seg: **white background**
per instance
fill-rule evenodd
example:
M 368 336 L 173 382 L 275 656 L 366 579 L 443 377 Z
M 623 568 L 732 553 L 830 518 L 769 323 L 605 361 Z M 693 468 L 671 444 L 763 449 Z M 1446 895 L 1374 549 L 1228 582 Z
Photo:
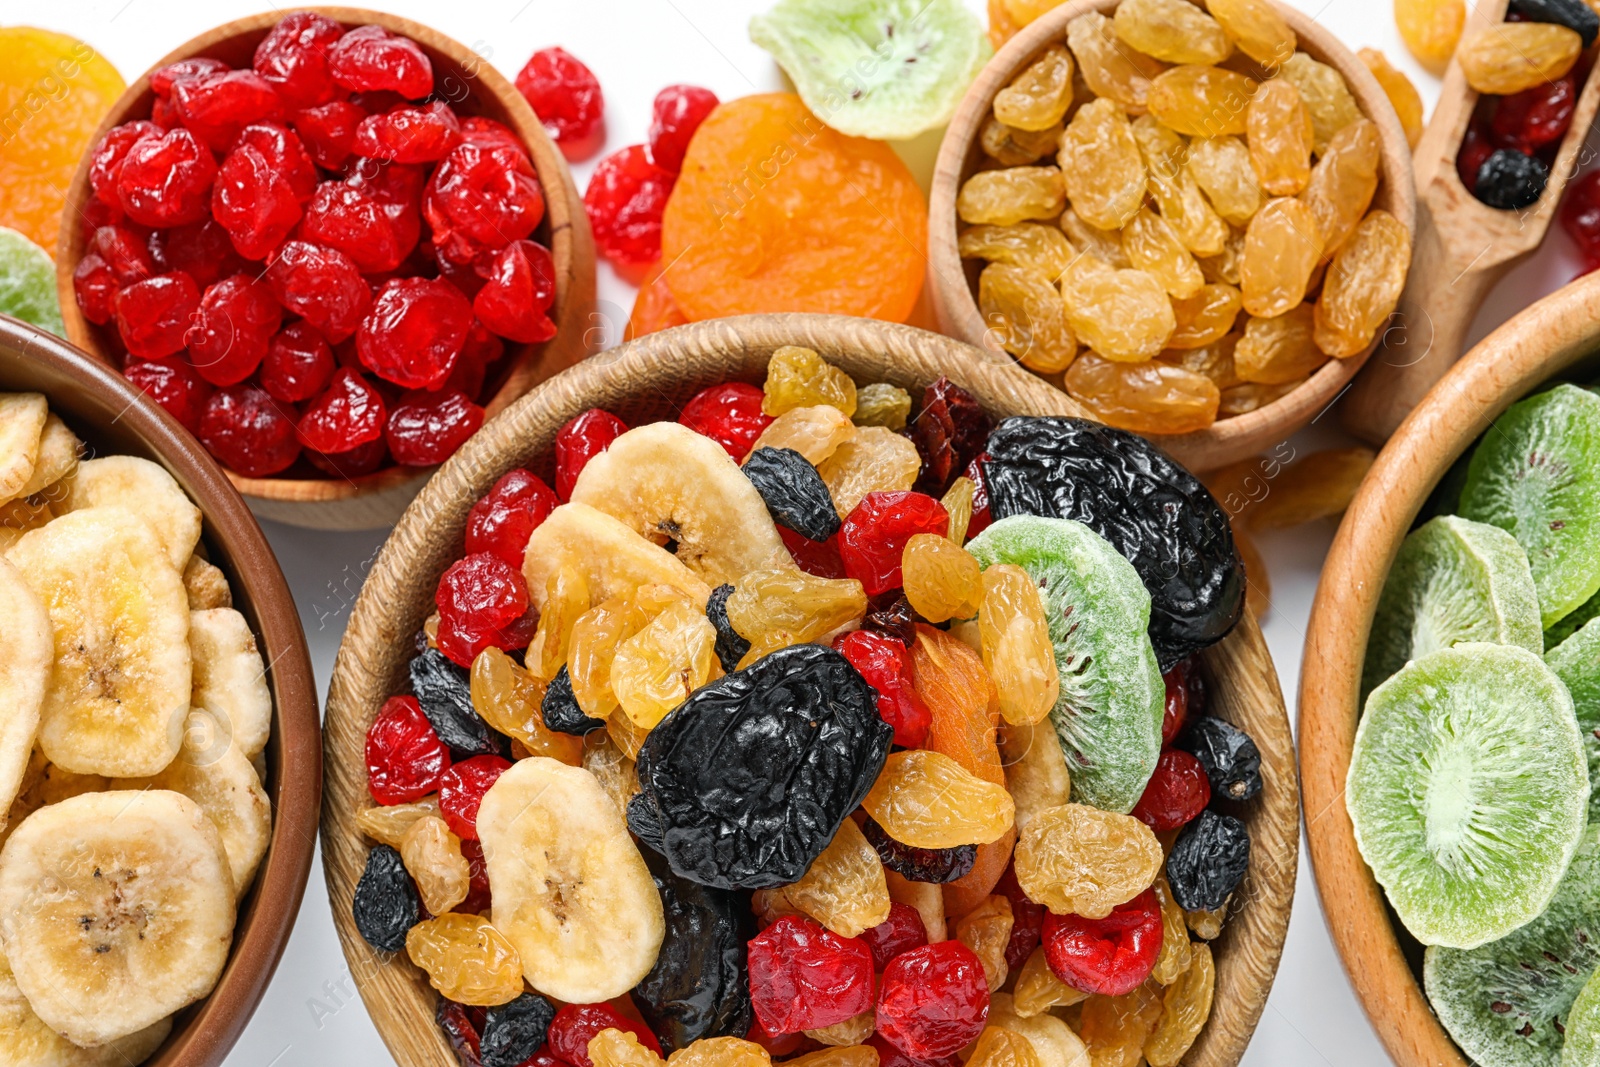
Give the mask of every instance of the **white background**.
M 770 6 L 767 0 L 367 0 L 430 25 L 470 45 L 511 77 L 537 48 L 560 44 L 594 69 L 606 93 L 607 152 L 645 140 L 652 96 L 667 83 L 688 82 L 709 87 L 724 99 L 785 87 L 772 59 L 749 42 L 744 29 L 749 16 Z M 313 870 L 300 918 L 277 973 L 253 1020 L 227 1061 L 228 1067 L 387 1063 L 387 1055 L 351 983 L 333 930 L 320 865 Z M 1386 1056 L 1359 1008 L 1328 936 L 1303 849 L 1296 905 L 1278 981 L 1244 1063 L 1248 1066 L 1382 1064 Z M 37 25 L 84 37 L 131 80 L 176 45 L 224 21 L 261 10 L 265 0 L 0 0 L 0 25 Z M 345 619 L 383 534 L 321 534 L 268 523 L 267 532 L 293 588 L 310 643 L 319 689 L 325 689 Z M 1302 645 L 1313 589 L 1335 525 L 1330 521 L 1264 537 L 1274 594 L 1265 629 L 1293 715 Z M 1351 47 L 1376 46 L 1411 75 L 1431 108 L 1439 84 L 1404 54 L 1386 0 L 1289 0 L 1322 20 Z M 1572 278 L 1577 262 L 1565 237 L 1553 229 L 1548 245 L 1504 281 L 1482 308 L 1470 340 L 1475 341 L 1516 311 Z M 615 322 L 625 320 L 634 292 L 601 264 L 600 296 L 614 307 Z M 1313 427 L 1292 441 L 1299 454 L 1343 440 L 1332 427 Z M 924 180 L 938 140 L 934 134 L 904 150 Z M 573 167 L 581 191 L 593 166 L 593 159 Z M 965 0 L 982 17 L 983 0 Z

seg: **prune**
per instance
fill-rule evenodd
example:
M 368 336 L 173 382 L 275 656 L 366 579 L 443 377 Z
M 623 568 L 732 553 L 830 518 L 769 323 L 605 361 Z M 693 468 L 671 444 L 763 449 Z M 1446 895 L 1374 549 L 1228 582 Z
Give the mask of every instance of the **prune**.
M 428 649 L 410 661 L 409 670 L 413 691 L 425 715 L 442 741 L 451 748 L 453 757 L 458 760 L 486 754 L 509 756 L 509 740 L 490 728 L 474 710 L 471 701 L 469 675 L 436 649 Z
M 441 997 L 436 1014 L 436 1020 L 463 1067 L 483 1067 L 479 1058 L 480 1038 L 466 1007 L 456 1002 Z
M 506 1004 L 487 1009 L 480 1039 L 480 1057 L 483 1067 L 517 1067 L 533 1056 L 543 1044 L 550 1024 L 555 1014 L 555 1009 L 549 1001 L 537 994 L 524 993 Z
M 735 671 L 740 660 L 750 651 L 751 643 L 737 632 L 728 618 L 726 604 L 735 587 L 725 583 L 713 590 L 707 602 L 706 614 L 717 633 L 715 651 L 725 672 Z
M 1260 770 L 1261 756 L 1258 748 L 1248 734 L 1222 719 L 1211 716 L 1202 716 L 1194 719 L 1178 740 L 1175 747 L 1194 755 L 1205 769 L 1213 794 L 1224 799 L 1239 801 L 1250 799 L 1259 793 L 1263 785 Z
M 1248 830 L 1242 821 L 1231 816 L 1208 809 L 1182 831 L 1167 858 L 1166 873 L 1175 900 L 1187 911 L 1208 911 L 1220 908 L 1239 884 L 1249 864 L 1250 842 Z
M 915 641 L 917 616 L 909 601 L 901 590 L 895 589 L 871 598 L 868 610 L 862 622 L 862 629 L 901 641 L 909 648 Z
M 909 434 L 923 461 L 915 489 L 935 496 L 942 496 L 954 480 L 982 450 L 993 424 L 975 397 L 942 375 L 924 391 L 920 410 L 910 427 Z
M 914 848 L 892 839 L 876 821 L 869 818 L 863 826 L 864 835 L 877 852 L 885 867 L 910 881 L 941 884 L 953 882 L 970 872 L 975 862 L 977 846 L 972 844 L 940 849 Z
M 642 853 L 662 900 L 665 919 L 665 935 L 656 964 L 631 992 L 632 1000 L 668 1054 L 702 1038 L 746 1035 L 753 1019 L 746 959 L 746 942 L 754 933 L 748 895 L 706 887 L 675 875 L 662 857 L 647 849 Z
M 629 825 L 644 842 L 664 854 L 676 874 L 715 888 L 765 888 L 797 882 L 872 786 L 888 755 L 893 730 L 877 713 L 875 692 L 839 652 L 809 643 L 781 649 L 698 690 L 649 734 L 639 753 L 637 767 L 642 793 L 629 807 Z
M 588 716 L 582 710 L 574 694 L 568 666 L 563 665 L 548 686 L 541 704 L 541 714 L 546 727 L 554 731 L 581 736 L 606 727 L 606 721 Z
M 357 929 L 372 948 L 382 952 L 398 952 L 405 948 L 407 931 L 420 919 L 420 904 L 416 888 L 397 850 L 387 845 L 377 845 L 369 853 L 365 868 L 354 893 L 352 912 Z
M 981 464 L 993 518 L 1029 514 L 1079 520 L 1101 535 L 1134 565 L 1152 598 L 1149 633 L 1162 669 L 1226 636 L 1238 620 L 1244 605 L 1245 582 L 1227 516 L 1196 478 L 1159 449 L 1134 434 L 1079 419 L 1014 417 L 1003 422 L 988 441 L 989 458 Z
M 1497 149 L 1479 166 L 1473 191 L 1477 199 L 1488 206 L 1503 210 L 1516 210 L 1527 207 L 1537 202 L 1544 192 L 1549 174 L 1547 165 L 1538 158 L 1510 149 Z
M 825 541 L 839 531 L 841 522 L 826 484 L 817 469 L 799 452 L 788 448 L 761 447 L 749 455 L 742 469 L 761 496 L 775 523 L 790 529 L 813 541 Z
M 1521 16 L 1525 21 L 1557 24 L 1568 28 L 1579 34 L 1585 49 L 1593 44 L 1600 31 L 1600 16 L 1581 0 L 1511 0 L 1507 13 Z

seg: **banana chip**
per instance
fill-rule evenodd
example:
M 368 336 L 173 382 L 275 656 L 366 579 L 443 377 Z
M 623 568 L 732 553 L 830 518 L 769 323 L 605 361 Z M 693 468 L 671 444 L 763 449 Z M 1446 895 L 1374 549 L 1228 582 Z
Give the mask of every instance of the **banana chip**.
M 525 554 L 523 572 L 532 601 L 542 611 L 549 577 L 564 567 L 580 573 L 586 582 L 591 607 L 613 597 L 630 598 L 641 585 L 662 584 L 681 591 L 704 607 L 711 588 L 673 555 L 608 514 L 580 502 L 558 506 L 532 533 Z
M 46 398 L 40 393 L 0 393 L 0 501 L 9 501 L 20 495 L 32 477 L 40 452 L 40 446 L 48 411 Z
M 53 636 L 48 614 L 20 572 L 13 565 L 0 559 L 0 671 L 0 812 L 6 811 L 21 792 L 35 742 L 45 690 L 54 654 Z M 4 826 L 4 816 L 0 814 L 0 826 Z
M 18 495 L 24 497 L 41 493 L 74 472 L 78 464 L 82 443 L 57 415 L 51 413 L 47 417 L 42 431 L 38 453 L 32 474 Z
M 201 533 L 202 515 L 170 474 L 158 464 L 138 457 L 118 455 L 90 460 L 80 464 L 58 509 L 63 512 L 72 512 L 94 507 L 120 506 L 139 517 L 155 535 L 175 568 L 182 572 L 195 549 Z
M 199 555 L 192 555 L 184 566 L 182 577 L 191 611 L 200 611 L 213 608 L 229 608 L 233 606 L 231 591 L 226 576 L 221 570 Z
M 190 613 L 189 640 L 193 666 L 191 705 L 209 711 L 223 732 L 241 749 L 247 760 L 264 750 L 271 728 L 272 700 L 266 681 L 264 665 L 254 637 L 243 615 L 231 608 L 214 608 Z
M 147 1059 L 166 1039 L 173 1027 L 170 1018 L 162 1020 L 135 1034 L 92 1049 L 80 1048 L 53 1031 L 38 1018 L 19 989 L 4 953 L 0 951 L 0 1061 L 12 1067 L 127 1067 Z

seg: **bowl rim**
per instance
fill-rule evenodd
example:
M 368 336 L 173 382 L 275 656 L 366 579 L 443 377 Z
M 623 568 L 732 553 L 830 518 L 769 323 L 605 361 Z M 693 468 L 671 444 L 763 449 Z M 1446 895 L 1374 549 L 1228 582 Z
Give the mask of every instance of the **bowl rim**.
M 354 822 L 357 811 L 371 803 L 358 753 L 369 722 L 404 672 L 404 661 L 383 663 L 408 641 L 431 605 L 431 579 L 461 553 L 460 530 L 471 503 L 507 468 L 542 457 L 554 428 L 593 404 L 619 404 L 647 393 L 649 375 L 664 370 L 691 381 L 749 378 L 740 361 L 761 361 L 783 344 L 808 345 L 830 359 L 836 350 L 852 352 L 850 372 L 865 381 L 929 382 L 943 372 L 991 397 L 990 410 L 1018 414 L 1076 414 L 1057 391 L 953 339 L 904 325 L 828 315 L 773 314 L 704 321 L 647 335 L 560 374 L 539 386 L 463 446 L 419 494 L 380 551 L 351 615 L 330 682 L 326 718 L 328 797 L 322 820 L 323 858 L 335 926 L 368 1012 L 397 1062 L 405 1066 L 454 1067 L 455 1061 L 432 1019 L 433 992 L 417 970 L 403 960 L 381 961 L 356 932 L 348 910 L 368 847 Z M 1250 725 L 1261 751 L 1268 788 L 1249 814 L 1257 836 L 1240 908 L 1223 930 L 1214 1013 L 1185 1061 L 1193 1067 L 1231 1067 L 1239 1061 L 1264 1008 L 1286 936 L 1298 861 L 1299 795 L 1292 740 L 1273 664 L 1253 616 L 1247 613 L 1232 635 L 1201 655 L 1205 671 L 1224 669 L 1260 683 L 1214 694 L 1214 713 Z
M 292 9 L 324 15 L 348 27 L 372 23 L 412 39 L 424 50 L 447 58 L 456 71 L 466 71 L 507 113 L 507 124 L 527 149 L 542 190 L 546 214 L 539 227 L 548 227 L 558 289 L 550 314 L 558 333 L 548 341 L 522 346 L 499 388 L 484 404 L 486 422 L 529 389 L 541 372 L 561 368 L 597 350 L 598 338 L 585 319 L 596 297 L 595 254 L 592 232 L 567 163 L 521 93 L 491 62 L 468 46 L 428 25 L 396 14 L 359 7 L 320 5 Z M 292 521 L 296 505 L 324 505 L 371 496 L 410 498 L 438 467 L 415 468 L 395 465 L 355 478 L 255 478 L 222 468 L 237 489 L 248 498 L 272 503 L 270 517 Z M 288 13 L 281 8 L 243 17 L 213 27 L 185 41 L 156 61 L 122 92 L 89 140 L 92 149 L 109 130 L 139 111 L 148 116 L 151 73 L 173 62 L 209 52 L 241 37 L 264 34 Z M 92 153 L 86 150 L 69 185 L 55 254 L 58 296 L 71 342 L 106 363 L 95 330 L 77 306 L 72 276 L 86 244 L 76 217 L 79 203 L 92 194 L 87 183 Z M 392 516 L 372 522 L 374 527 L 391 524 Z
M 1308 849 L 1327 925 L 1352 986 L 1381 1041 L 1398 1067 L 1468 1067 L 1468 1062 L 1436 1018 L 1403 953 L 1382 891 L 1359 853 L 1343 794 L 1359 715 L 1359 685 L 1365 646 L 1378 598 L 1401 541 L 1441 476 L 1507 407 L 1544 382 L 1595 353 L 1600 324 L 1593 310 L 1600 298 L 1600 275 L 1591 274 L 1532 304 L 1478 343 L 1437 383 L 1388 440 L 1344 515 L 1322 570 L 1307 629 L 1297 715 Z
M 1111 13 L 1121 0 L 1070 0 L 1040 15 L 999 48 L 963 96 L 941 140 L 930 194 L 928 292 L 940 331 L 981 348 L 991 345 L 957 249 L 959 222 L 955 210 L 958 190 L 996 95 L 1019 70 L 1050 44 L 1065 40 L 1067 23 L 1088 12 Z M 1378 336 L 1359 355 L 1327 361 L 1303 386 L 1251 412 L 1218 420 L 1210 427 L 1183 435 L 1144 434 L 1194 470 L 1208 470 L 1245 458 L 1319 419 L 1343 392 L 1377 346 Z M 1409 144 L 1390 101 L 1364 63 L 1340 39 L 1310 16 L 1278 0 L 1268 0 L 1297 36 L 1297 49 L 1334 68 L 1344 77 L 1363 114 L 1379 127 L 1381 147 L 1380 167 L 1383 179 L 1374 202 L 1395 216 L 1415 240 L 1416 195 Z
M 267 751 L 271 772 L 267 786 L 274 817 L 268 852 L 240 908 L 232 947 L 222 976 L 210 994 L 191 1009 L 147 1067 L 218 1067 L 241 1035 L 270 982 L 293 930 L 311 869 L 322 794 L 321 733 L 314 676 L 299 614 L 283 572 L 252 513 L 221 469 L 185 429 L 116 372 L 60 338 L 0 314 L 0 351 L 9 349 L 18 363 L 41 365 L 82 393 L 103 398 L 146 446 L 149 456 L 174 474 L 203 512 L 205 544 L 224 556 L 231 584 L 247 597 L 253 632 L 260 640 L 274 702 L 273 732 Z

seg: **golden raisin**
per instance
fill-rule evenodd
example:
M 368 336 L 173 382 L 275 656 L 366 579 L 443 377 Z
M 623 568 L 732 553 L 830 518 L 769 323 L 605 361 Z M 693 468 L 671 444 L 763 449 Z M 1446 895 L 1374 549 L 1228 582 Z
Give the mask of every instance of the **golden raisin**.
M 945 848 L 996 841 L 1012 828 L 1015 807 L 1007 789 L 972 775 L 950 757 L 923 748 L 892 753 L 878 778 L 861 805 L 892 839 L 915 848 Z
M 879 1067 L 880 1059 L 877 1051 L 870 1046 L 863 1044 L 858 1045 L 831 1047 L 782 1061 L 789 1067 Z M 990 0 L 991 5 L 999 0 Z
M 851 420 L 859 427 L 870 426 L 898 430 L 905 426 L 911 410 L 912 403 L 910 395 L 907 391 L 891 384 L 879 382 L 860 387 L 857 393 L 857 409 Z
M 1466 18 L 1465 0 L 1393 0 L 1394 15 L 1399 33 L 1408 51 L 1432 73 L 1441 74 L 1456 50 Z
M 1136 1067 L 1141 1058 L 1145 1042 L 1154 1029 L 1162 1014 L 1162 999 L 1160 987 L 1147 982 L 1130 993 L 1118 997 L 1092 996 L 1083 1002 L 1079 1033 L 1088 1051 L 1092 1067 Z
M 1150 976 L 1161 985 L 1171 985 L 1189 966 L 1191 958 L 1191 947 L 1182 907 L 1175 901 L 1165 875 L 1157 876 L 1152 888 L 1160 904 L 1163 932 L 1161 949 Z
M 1273 482 L 1271 491 L 1249 514 L 1251 529 L 1262 530 L 1288 527 L 1339 514 L 1344 511 L 1375 459 L 1373 451 L 1362 446 L 1315 452 L 1290 466 Z
M 582 740 L 571 735 L 550 730 L 544 723 L 541 707 L 546 685 L 497 647 L 488 646 L 474 660 L 470 674 L 470 696 L 474 710 L 492 727 L 521 743 L 531 755 L 546 756 L 573 766 L 580 765 L 582 752 Z M 580 627 L 574 624 L 571 655 L 576 656 Z M 608 710 L 595 716 L 603 717 Z
M 1456 49 L 1456 59 L 1470 87 L 1481 94 L 1508 95 L 1549 83 L 1566 75 L 1572 69 L 1583 44 L 1578 33 L 1564 26 L 1540 22 L 1498 23 L 1465 37 Z
M 1000 750 L 1005 772 L 1006 785 L 1012 795 L 1016 810 L 1016 825 L 1020 833 L 1038 813 L 1068 802 L 1070 794 L 1070 774 L 1053 723 L 1043 720 L 1038 723 L 1003 723 L 1000 732 Z
M 606 731 L 609 738 L 629 760 L 636 760 L 641 747 L 649 732 L 648 728 L 638 725 L 620 708 L 608 716 Z
M 1313 59 L 1304 52 L 1297 52 L 1282 65 L 1281 77 L 1295 84 L 1311 116 L 1313 135 L 1313 151 L 1320 156 L 1334 135 L 1349 124 L 1362 117 L 1360 110 L 1343 77 L 1336 69 Z
M 590 1039 L 587 1051 L 593 1067 L 662 1067 L 663 1061 L 655 1051 L 642 1045 L 634 1033 L 614 1028 L 606 1028 Z
M 1221 390 L 1240 384 L 1233 358 L 1239 334 L 1231 332 L 1217 340 L 1193 349 L 1168 348 L 1157 357 L 1161 361 L 1207 377 Z
M 1099 12 L 1088 12 L 1073 19 L 1067 26 L 1067 41 L 1086 84 L 1097 96 L 1107 98 L 1127 109 L 1145 109 L 1151 81 L 1166 68 L 1161 62 L 1123 44 L 1115 34 L 1112 20 Z
M 1062 289 L 1070 326 L 1082 342 L 1107 359 L 1130 362 L 1146 361 L 1162 350 L 1177 325 L 1168 294 L 1156 278 L 1142 270 L 1113 270 L 1091 257 L 1084 257 L 1063 276 Z
M 1215 421 L 1219 400 L 1218 386 L 1208 377 L 1161 360 L 1132 363 L 1114 362 L 1089 351 L 1078 358 L 1067 372 L 1064 383 L 1068 394 L 1090 409 L 1097 418 L 1111 426 L 1143 433 L 1184 433 L 1205 428 Z
M 835 407 L 848 417 L 854 414 L 856 407 L 856 387 L 849 375 L 827 363 L 812 349 L 787 345 L 776 349 L 770 358 L 763 390 L 762 413 L 775 417 L 797 408 L 824 405 Z
M 1423 103 L 1417 89 L 1406 75 L 1392 64 L 1380 50 L 1364 46 L 1358 51 L 1358 55 L 1378 82 L 1394 108 L 1410 147 L 1415 148 L 1423 130 Z
M 1208 0 L 1207 9 L 1241 51 L 1270 70 L 1284 62 L 1295 52 L 1297 45 L 1296 35 L 1268 0 Z
M 1327 355 L 1314 343 L 1314 307 L 1303 303 L 1282 315 L 1266 318 L 1248 317 L 1243 335 L 1234 350 L 1234 368 L 1241 381 L 1265 385 L 1281 385 L 1302 379 L 1327 361 Z
M 1322 259 L 1330 259 L 1343 244 L 1366 213 L 1378 185 L 1378 170 L 1381 158 L 1381 139 L 1376 124 L 1362 117 L 1335 134 L 1313 169 L 1308 185 L 1299 198 L 1312 209 L 1323 244 Z
M 1247 147 L 1261 189 L 1271 196 L 1293 196 L 1303 190 L 1309 180 L 1314 133 L 1311 113 L 1295 84 L 1286 78 L 1275 78 L 1264 83 L 1250 102 L 1247 112 Z
M 1012 907 L 1009 899 L 1003 895 L 993 894 L 957 921 L 955 928 L 957 938 L 977 955 L 983 967 L 990 991 L 995 992 L 1005 983 L 1008 973 L 1006 954 L 1014 922 Z
M 1013 994 L 1013 1003 L 1016 1014 L 1023 1018 L 1029 1018 L 1055 1007 L 1071 1006 L 1086 1000 L 1089 995 L 1062 982 L 1049 967 L 1043 946 L 1034 949 L 1021 969 Z
M 941 500 L 949 516 L 948 538 L 955 544 L 965 544 L 966 532 L 971 518 L 976 487 L 974 482 L 963 475 L 957 478 Z
M 986 7 L 989 22 L 988 37 L 993 49 L 998 50 L 1020 30 L 1021 24 L 1012 17 L 1008 10 L 1008 0 L 987 0 Z
M 1143 115 L 1132 122 L 1131 128 L 1149 175 L 1147 186 L 1163 220 L 1170 226 L 1186 249 L 1197 256 L 1211 256 L 1223 251 L 1229 232 L 1228 227 L 1209 202 L 1185 163 L 1190 149 L 1184 138 L 1150 115 Z
M 567 663 L 574 695 L 583 711 L 594 718 L 606 718 L 619 705 L 611 686 L 611 669 L 618 644 L 643 628 L 649 620 L 648 615 L 631 599 L 614 597 L 588 610 L 573 625 Z
M 853 820 L 845 819 L 831 842 L 817 857 L 800 880 L 784 888 L 784 893 L 791 905 L 840 936 L 854 937 L 886 920 L 891 907 L 882 864 L 876 851 Z
M 1141 209 L 1121 232 L 1124 248 L 1134 267 L 1155 277 L 1171 297 L 1180 298 L 1192 296 L 1203 286 L 1204 279 L 1194 258 L 1165 220 L 1147 207 Z M 1186 5 L 1188 0 L 1174 0 Z
M 944 907 L 942 888 L 939 884 L 911 881 L 892 871 L 886 871 L 886 880 L 892 901 L 910 906 L 917 911 L 922 921 L 930 943 L 936 943 L 947 939 L 947 926 Z
M 623 711 L 639 728 L 650 729 L 712 677 L 717 633 L 700 606 L 684 597 L 658 613 L 647 625 L 618 644 L 611 666 L 610 685 Z
M 586 579 L 579 569 L 561 566 L 552 572 L 546 584 L 546 598 L 541 610 L 535 636 L 526 653 L 526 662 L 538 679 L 546 683 L 553 679 L 567 659 L 572 628 L 579 617 L 590 609 L 590 596 Z
M 1216 909 L 1201 911 L 1186 911 L 1185 918 L 1190 930 L 1198 937 L 1207 941 L 1215 940 L 1220 934 L 1232 896 Z
M 771 1054 L 758 1043 L 738 1037 L 723 1036 L 697 1039 L 685 1047 L 675 1050 L 668 1058 L 667 1063 L 673 1067 L 771 1067 Z
M 596 778 L 626 819 L 626 805 L 640 789 L 634 761 L 612 739 L 608 730 L 591 732 L 583 741 L 584 751 L 581 765 Z
M 1138 212 L 1144 200 L 1148 175 L 1124 110 L 1112 99 L 1099 98 L 1081 106 L 1066 126 L 1058 157 L 1061 179 L 1074 210 L 1090 224 L 1109 230 L 1119 229 Z
M 824 1045 L 840 1048 L 845 1048 L 862 1046 L 875 1030 L 875 1009 L 870 1008 L 856 1015 L 827 1027 L 804 1030 L 805 1036 Z
M 1210 945 L 1201 944 L 1193 947 L 1191 963 L 1178 980 L 1167 988 L 1163 997 L 1161 1015 L 1144 1047 L 1145 1057 L 1151 1067 L 1176 1067 L 1192 1045 L 1209 1018 L 1215 987 L 1215 969 Z
M 1216 64 L 1227 58 L 1233 47 L 1228 35 L 1214 18 L 1186 0 L 1123 0 L 1117 6 L 1113 19 L 1113 29 L 1120 40 L 1137 51 L 1166 62 L 1177 64 Z
M 1292 382 L 1276 385 L 1268 385 L 1256 383 L 1243 383 L 1222 389 L 1218 409 L 1218 418 L 1230 417 L 1250 413 L 1277 401 L 1291 393 L 1307 380 L 1302 378 Z
M 985 1027 L 978 1037 L 971 1056 L 967 1062 L 967 1067 L 1041 1067 L 1041 1061 L 1031 1041 L 1022 1034 L 999 1025 L 992 1024 Z M 1004 967 L 1003 955 L 1000 966 Z M 991 980 L 991 990 L 995 986 Z
M 963 222 L 999 225 L 1010 225 L 1030 219 L 1048 219 L 1056 217 L 1063 208 L 1065 196 L 1060 169 L 1048 166 L 1027 166 L 977 172 L 962 185 L 957 198 L 957 215 Z
M 1230 224 L 1244 226 L 1262 204 L 1262 194 L 1251 163 L 1249 151 L 1243 142 L 1232 135 L 1213 138 L 1196 138 L 1190 147 L 1187 168 L 1217 213 Z
M 787 448 L 800 452 L 812 465 L 820 465 L 845 441 L 854 436 L 856 429 L 849 417 L 832 405 L 817 405 L 793 409 L 780 416 L 768 425 L 752 446 L 752 452 L 764 447 Z
M 1340 358 L 1354 355 L 1366 349 L 1394 309 L 1405 282 L 1411 251 L 1410 233 L 1390 213 L 1375 209 L 1364 218 L 1330 264 L 1315 311 L 1314 343 L 1326 353 Z
M 958 238 L 958 250 L 961 258 L 973 258 L 1025 268 L 1052 282 L 1059 278 L 1076 255 L 1076 251 L 1061 230 L 1046 224 L 1020 223 L 1012 226 L 993 226 L 983 225 L 966 228 Z
M 466 899 L 470 888 L 470 868 L 461 850 L 461 842 L 440 816 L 426 815 L 417 819 L 402 837 L 399 849 L 405 867 L 415 883 L 424 905 L 431 914 L 440 915 L 450 911 Z
M 1241 308 L 1241 294 L 1236 287 L 1223 283 L 1208 283 L 1192 296 L 1172 301 L 1177 326 L 1165 345 L 1169 349 L 1192 349 L 1204 347 L 1218 341 L 1231 330 Z
M 449 912 L 419 923 L 411 928 L 406 937 L 407 954 L 413 963 L 427 974 L 430 984 L 446 998 L 469 1006 L 496 1006 L 507 1003 L 522 994 L 524 986 L 521 961 L 515 948 L 487 919 L 477 915 Z
M 866 597 L 860 582 L 852 579 L 828 579 L 816 577 L 792 567 L 754 570 L 743 576 L 725 604 L 728 617 L 735 630 L 749 641 L 757 642 L 779 631 L 789 635 L 791 644 L 813 641 L 863 616 L 866 610 Z
M 888 428 L 880 426 L 863 426 L 838 446 L 828 458 L 818 465 L 818 470 L 828 488 L 836 510 L 841 517 L 847 516 L 870 492 L 909 490 L 915 482 L 921 462 L 915 446 L 910 440 Z
M 1209 137 L 1246 133 L 1246 110 L 1258 84 L 1247 76 L 1215 66 L 1186 65 L 1169 69 L 1151 81 L 1148 99 L 1149 112 L 1171 129 L 1190 136 Z
M 1252 220 L 1247 231 L 1240 267 L 1240 285 L 1243 308 L 1254 317 L 1279 317 L 1302 303 L 1313 270 L 1317 265 L 1324 244 L 1314 209 L 1296 198 L 1281 197 L 1268 201 Z
M 1057 373 L 1069 365 L 1077 351 L 1077 341 L 1067 320 L 1067 313 L 1059 292 L 1047 276 L 1029 268 L 1002 263 L 989 263 L 979 276 L 978 303 L 989 335 L 1027 367 L 1041 374 Z
M 1117 906 L 1135 898 L 1152 884 L 1165 858 L 1152 830 L 1136 818 L 1071 803 L 1037 814 L 1019 838 L 1014 861 L 1017 880 L 1028 897 L 1059 914 L 1075 914 L 1094 919 L 1105 918 Z
M 980 144 L 986 155 L 1005 166 L 1015 166 L 1031 164 L 1056 151 L 1063 126 L 1059 122 L 1043 130 L 1031 131 L 1012 128 L 991 116 L 985 123 L 980 134 Z
M 1047 619 L 1036 582 L 1016 565 L 1002 564 L 988 568 L 981 576 L 982 598 L 979 619 L 984 664 L 996 688 L 1002 717 L 1009 723 L 1036 723 L 1045 718 L 1058 700 L 1060 679 Z
M 407 831 L 420 819 L 425 816 L 439 817 L 440 812 L 437 795 L 431 794 L 417 801 L 394 805 L 366 808 L 357 813 L 357 824 L 360 831 L 379 843 L 398 848 Z
M 1073 62 L 1064 45 L 1056 44 L 1050 46 L 995 96 L 993 110 L 995 119 L 1009 127 L 1025 131 L 1043 131 L 1061 122 L 1073 98 Z
M 913 609 L 922 617 L 933 623 L 944 622 L 952 618 L 970 618 L 977 614 L 984 595 L 984 576 L 977 561 L 965 548 L 940 535 L 923 533 L 914 535 L 907 542 L 902 556 L 903 590 Z
M 1060 217 L 1059 226 L 1068 239 L 1075 251 L 1098 259 L 1109 266 L 1125 270 L 1131 266 L 1121 245 L 1119 232 L 1103 230 L 1086 222 L 1077 212 L 1069 207 Z
M 1227 232 L 1222 251 L 1214 256 L 1205 256 L 1197 257 L 1197 261 L 1206 280 L 1211 283 L 1221 283 L 1237 287 L 1240 281 L 1239 266 L 1242 259 L 1244 243 L 1244 231 L 1225 226 Z

